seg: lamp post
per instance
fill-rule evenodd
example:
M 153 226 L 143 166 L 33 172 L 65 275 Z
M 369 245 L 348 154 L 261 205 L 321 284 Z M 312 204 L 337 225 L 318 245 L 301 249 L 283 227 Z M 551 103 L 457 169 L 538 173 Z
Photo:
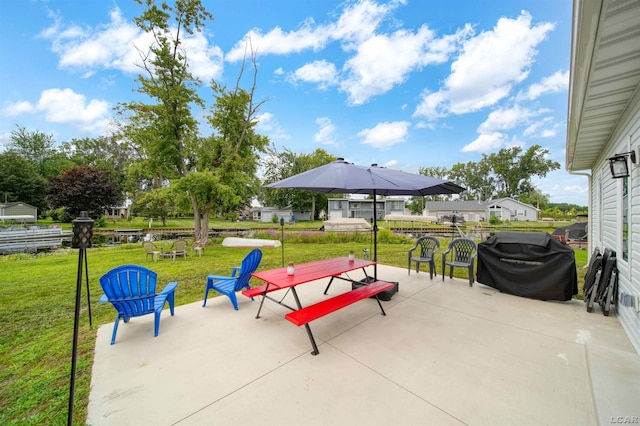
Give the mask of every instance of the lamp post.
M 88 217 L 87 211 L 82 211 L 79 217 L 73 221 L 73 227 L 72 248 L 79 248 L 78 271 L 77 275 L 75 307 L 74 326 L 72 353 L 72 359 L 70 379 L 68 416 L 68 425 L 72 424 L 74 402 L 75 382 L 75 378 L 77 359 L 77 348 L 81 291 L 83 264 L 84 262 L 87 280 L 87 294 L 89 305 L 89 316 L 90 314 L 89 285 L 88 282 L 88 270 L 86 266 L 86 249 L 91 247 L 92 239 L 92 229 L 94 221 Z
M 283 268 L 285 266 L 284 255 L 284 218 L 282 217 L 280 217 L 281 235 L 281 242 L 282 260 L 282 264 Z

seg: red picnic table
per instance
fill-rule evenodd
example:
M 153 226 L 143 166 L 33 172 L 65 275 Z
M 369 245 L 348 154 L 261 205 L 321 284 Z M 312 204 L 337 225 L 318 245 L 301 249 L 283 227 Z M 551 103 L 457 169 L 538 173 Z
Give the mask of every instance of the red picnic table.
M 357 282 L 341 275 L 361 268 L 365 275 L 365 282 L 369 282 L 369 276 L 364 268 L 375 265 L 374 261 L 344 257 L 339 257 L 295 265 L 295 271 L 293 275 L 289 275 L 286 267 L 278 268 L 254 273 L 251 275 L 263 281 L 267 284 L 265 285 L 241 291 L 247 297 L 263 296 L 262 297 L 256 318 L 259 318 L 264 300 L 269 299 L 294 311 L 284 316 L 287 320 L 299 326 L 304 325 L 313 347 L 312 355 L 319 353 L 318 349 L 308 324 L 311 321 L 362 299 L 375 296 L 383 315 L 386 315 L 377 294 L 394 286 L 393 284 L 381 281 L 374 282 L 322 301 L 313 305 L 303 308 L 296 290 L 296 286 L 321 279 L 332 277 L 323 293 L 326 294 L 332 282 L 336 278 L 352 282 Z M 296 307 L 289 306 L 269 296 L 271 292 L 285 289 L 290 289 L 296 303 Z

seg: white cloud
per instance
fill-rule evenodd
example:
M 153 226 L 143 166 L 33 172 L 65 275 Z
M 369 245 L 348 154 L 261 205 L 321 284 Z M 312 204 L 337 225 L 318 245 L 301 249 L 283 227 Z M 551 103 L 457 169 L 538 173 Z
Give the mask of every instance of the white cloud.
M 295 31 L 284 31 L 281 27 L 276 27 L 265 33 L 257 27 L 251 30 L 227 52 L 225 59 L 230 62 L 235 62 L 240 60 L 244 57 L 247 46 L 251 46 L 260 55 L 284 55 L 309 50 L 318 51 L 325 47 L 327 43 L 336 40 L 342 41 L 345 49 L 350 50 L 372 35 L 382 21 L 395 6 L 398 2 L 392 2 L 387 5 L 381 5 L 369 0 L 361 0 L 346 7 L 335 23 L 316 25 L 315 21 L 310 18 L 304 21 Z
M 402 29 L 390 35 L 375 35 L 364 41 L 358 46 L 356 55 L 349 59 L 346 63 L 343 70 L 347 77 L 341 84 L 341 90 L 348 93 L 348 103 L 357 105 L 364 103 L 370 98 L 387 92 L 397 85 L 405 81 L 409 73 L 428 65 L 445 62 L 454 50 L 458 42 L 469 29 L 461 30 L 454 35 L 436 41 L 433 31 L 423 25 L 416 33 Z
M 0 134 L 0 152 L 4 151 L 11 143 L 11 134 L 7 132 Z
M 192 36 L 183 40 L 189 63 L 189 70 L 195 77 L 199 78 L 205 82 L 221 77 L 223 72 L 223 54 L 222 49 L 217 46 L 210 46 L 205 36 L 201 33 L 196 33 Z
M 328 31 L 334 39 L 342 41 L 343 47 L 347 51 L 356 49 L 362 43 L 371 37 L 376 31 L 384 19 L 398 6 L 407 3 L 404 1 L 392 1 L 387 4 L 378 4 L 372 1 L 367 0 L 363 0 L 347 6 L 335 24 L 329 26 Z
M 382 165 L 382 167 L 388 168 L 391 169 L 397 169 L 399 165 L 399 162 L 396 160 L 390 160 Z
M 540 137 L 545 137 L 543 138 L 551 137 L 555 137 L 556 135 L 556 129 L 554 128 L 550 129 L 546 129 L 541 132 Z
M 266 133 L 270 138 L 277 139 L 289 139 L 290 135 L 282 128 L 278 121 L 273 114 L 266 112 L 257 116 L 256 119 L 258 123 L 256 126 L 256 130 L 260 133 Z
M 420 129 L 425 128 L 432 130 L 435 130 L 436 126 L 435 123 L 422 120 L 420 120 L 414 125 L 415 127 Z
M 464 42 L 461 54 L 451 65 L 451 74 L 445 79 L 443 89 L 434 93 L 423 93 L 421 102 L 414 113 L 414 117 L 422 117 L 433 119 L 450 114 L 465 114 L 493 105 L 508 95 L 514 86 L 525 79 L 537 53 L 536 47 L 554 27 L 550 22 L 532 26 L 530 13 L 523 11 L 517 19 L 500 18 L 493 30 L 484 32 Z
M 490 133 L 481 134 L 473 141 L 469 144 L 465 146 L 460 150 L 463 152 L 473 152 L 486 153 L 501 147 L 507 142 L 506 134 L 499 132 L 494 132 Z
M 285 32 L 280 27 L 276 27 L 264 35 L 261 29 L 255 28 L 251 30 L 226 53 L 225 59 L 230 62 L 234 62 L 241 61 L 252 48 L 259 56 L 270 54 L 283 55 L 298 52 L 309 49 L 317 51 L 325 45 L 329 37 L 326 32 L 316 28 L 312 20 L 308 20 L 303 23 L 301 27 L 295 31 Z
M 334 64 L 323 60 L 322 60 L 309 63 L 297 69 L 289 78 L 293 81 L 303 81 L 317 84 L 321 90 L 325 90 L 329 86 L 336 84 L 338 73 Z
M 6 116 L 17 116 L 23 114 L 32 114 L 43 113 L 46 121 L 52 123 L 70 124 L 85 131 L 100 134 L 106 134 L 109 127 L 109 123 L 112 117 L 110 104 L 106 101 L 95 99 L 88 101 L 84 95 L 75 92 L 69 88 L 62 89 L 54 88 L 42 91 L 39 99 L 35 104 L 25 101 L 21 101 L 8 106 L 3 111 Z
M 6 107 L 3 111 L 5 115 L 10 116 L 16 116 L 25 113 L 30 113 L 34 111 L 34 106 L 29 102 L 24 101 L 20 101 L 10 105 Z
M 563 71 L 558 71 L 550 76 L 544 78 L 538 83 L 532 84 L 524 94 L 519 94 L 519 99 L 525 99 L 532 100 L 537 98 L 542 95 L 550 93 L 556 93 L 562 91 L 567 90 L 569 81 L 569 71 L 561 72 Z
M 374 127 L 370 129 L 365 129 L 359 132 L 357 135 L 363 139 L 361 143 L 366 144 L 379 149 L 387 149 L 399 143 L 405 142 L 407 136 L 410 123 L 406 121 L 398 121 L 394 122 L 385 122 L 379 123 Z
M 109 121 L 111 117 L 111 108 L 108 102 L 100 100 L 92 100 L 88 101 L 84 95 L 78 94 L 71 89 L 48 89 L 43 91 L 35 107 L 36 110 L 44 113 L 47 121 L 55 123 L 69 123 L 86 130 L 98 133 L 104 133 L 108 127 Z
M 296 30 L 288 31 L 276 27 L 265 33 L 259 28 L 251 29 L 226 55 L 226 60 L 232 62 L 239 60 L 250 43 L 258 55 L 283 55 L 310 50 L 318 52 L 334 41 L 340 42 L 344 52 L 356 52 L 346 62 L 341 72 L 346 77 L 340 84 L 340 90 L 348 94 L 348 103 L 356 105 L 367 102 L 371 97 L 385 93 L 406 80 L 409 73 L 427 65 L 446 61 L 455 50 L 463 36 L 472 30 L 467 26 L 454 34 L 437 39 L 434 34 L 426 25 L 415 31 L 399 30 L 390 34 L 376 34 L 382 23 L 397 6 L 407 3 L 403 0 L 381 4 L 368 0 L 361 0 L 347 5 L 334 22 L 319 25 L 312 19 L 307 19 Z M 317 61 L 298 69 L 288 80 L 318 82 L 320 90 L 336 84 L 340 73 L 325 61 Z
M 480 124 L 477 130 L 479 134 L 477 138 L 469 144 L 462 148 L 462 152 L 479 152 L 484 153 L 504 147 L 517 146 L 525 145 L 522 141 L 515 139 L 510 140 L 507 131 L 526 125 L 534 118 L 542 114 L 550 112 L 547 108 L 541 108 L 534 110 L 522 107 L 517 104 L 509 108 L 501 108 L 491 111 L 486 120 Z M 528 126 L 523 133 L 524 136 L 529 136 L 538 131 L 539 127 L 546 123 L 549 119 L 544 119 Z
M 558 124 L 554 125 L 552 129 L 544 129 L 543 126 L 547 126 L 553 121 L 553 117 L 546 117 L 542 119 L 534 122 L 526 128 L 523 132 L 523 136 L 544 137 L 549 137 L 544 135 L 549 135 L 552 133 L 555 135 Z
M 336 128 L 329 118 L 325 117 L 320 117 L 315 120 L 315 123 L 321 128 L 314 134 L 313 139 L 314 141 L 323 145 L 338 145 L 336 138 Z
M 147 55 L 149 47 L 153 41 L 151 34 L 143 33 L 132 23 L 128 20 L 123 18 L 120 9 L 114 8 L 110 14 L 110 22 L 93 27 L 86 27 L 72 26 L 64 27 L 60 20 L 56 18 L 53 25 L 40 33 L 41 37 L 52 40 L 52 51 L 59 55 L 59 66 L 64 69 L 68 69 L 83 73 L 86 78 L 99 70 L 108 69 L 113 69 L 132 74 L 138 74 L 141 70 L 139 66 L 142 62 L 141 55 Z M 183 38 L 183 47 L 190 64 L 190 70 L 194 76 L 206 81 L 220 76 L 222 72 L 223 56 L 221 49 L 215 46 L 210 46 L 202 33 L 196 33 L 192 36 L 188 35 Z
M 503 108 L 497 109 L 491 112 L 486 120 L 478 128 L 478 133 L 492 133 L 496 131 L 503 131 L 512 129 L 527 122 L 532 118 L 550 111 L 546 109 L 532 110 L 516 105 L 510 108 Z

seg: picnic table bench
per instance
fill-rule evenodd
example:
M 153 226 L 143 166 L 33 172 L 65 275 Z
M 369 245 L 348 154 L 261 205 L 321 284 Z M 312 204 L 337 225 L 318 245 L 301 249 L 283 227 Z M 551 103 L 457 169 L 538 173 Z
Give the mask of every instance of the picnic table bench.
M 294 275 L 288 275 L 285 268 L 280 268 L 254 273 L 255 277 L 267 282 L 268 284 L 241 291 L 243 295 L 250 297 L 263 296 L 261 301 L 256 318 L 259 318 L 263 302 L 267 298 L 286 307 L 292 311 L 285 315 L 285 319 L 298 326 L 305 326 L 309 338 L 313 348 L 312 355 L 317 355 L 319 351 L 309 325 L 310 322 L 364 299 L 374 297 L 377 301 L 383 315 L 386 315 L 377 294 L 394 287 L 393 283 L 382 281 L 375 281 L 365 285 L 359 286 L 348 291 L 304 307 L 301 304 L 295 288 L 298 285 L 328 277 L 339 278 L 354 282 L 353 280 L 340 277 L 343 273 L 375 264 L 375 262 L 360 259 L 352 260 L 345 258 L 334 258 L 298 265 Z M 292 307 L 270 297 L 269 293 L 284 289 L 290 289 L 296 302 L 296 307 Z

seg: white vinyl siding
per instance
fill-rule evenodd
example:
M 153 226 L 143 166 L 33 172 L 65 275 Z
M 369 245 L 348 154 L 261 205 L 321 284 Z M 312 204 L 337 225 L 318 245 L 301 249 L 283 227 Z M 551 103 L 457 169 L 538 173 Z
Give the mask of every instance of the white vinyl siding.
M 592 227 L 590 236 L 593 240 L 592 247 L 609 248 L 617 251 L 617 266 L 619 273 L 619 294 L 640 296 L 640 247 L 640 155 L 637 150 L 640 146 L 640 110 L 636 109 L 633 119 L 626 120 L 623 127 L 616 132 L 612 139 L 613 143 L 606 147 L 593 170 L 591 207 L 590 211 Z M 628 201 L 629 250 L 627 259 L 623 259 L 623 179 L 612 179 L 607 158 L 617 153 L 628 152 L 632 149 L 636 150 L 637 163 L 630 167 Z M 640 314 L 635 307 L 618 304 L 618 318 L 634 346 L 640 354 Z

